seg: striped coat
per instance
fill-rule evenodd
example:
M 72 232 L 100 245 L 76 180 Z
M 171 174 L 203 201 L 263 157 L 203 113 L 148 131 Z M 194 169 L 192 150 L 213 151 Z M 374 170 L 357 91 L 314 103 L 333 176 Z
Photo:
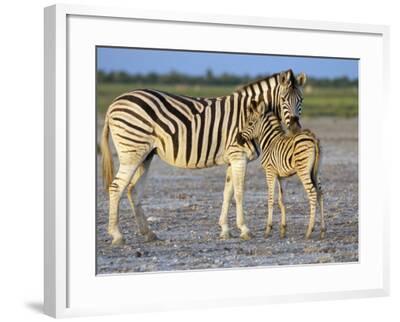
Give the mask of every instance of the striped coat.
M 258 157 L 256 147 L 250 142 L 243 147 L 234 148 L 237 131 L 241 129 L 247 116 L 247 111 L 244 107 L 249 98 L 246 93 L 237 92 L 225 97 L 211 98 L 194 98 L 172 94 L 150 89 L 141 89 L 118 97 L 110 107 L 107 114 L 108 123 L 112 131 L 113 140 L 117 147 L 120 159 L 133 157 L 138 147 L 144 150 L 150 150 L 155 149 L 158 156 L 167 163 L 176 167 L 193 169 L 209 167 L 228 163 L 229 157 L 228 151 L 232 153 L 239 152 L 245 152 L 250 161 Z

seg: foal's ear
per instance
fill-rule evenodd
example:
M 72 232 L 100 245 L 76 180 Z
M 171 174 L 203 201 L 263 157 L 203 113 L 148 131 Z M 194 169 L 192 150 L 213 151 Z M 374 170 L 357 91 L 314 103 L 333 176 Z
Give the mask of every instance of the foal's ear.
M 299 74 L 296 79 L 297 81 L 298 86 L 304 86 L 306 82 L 307 78 L 305 74 L 305 72 L 304 74 L 303 72 Z
M 250 111 L 254 116 L 254 114 L 260 116 L 264 114 L 265 110 L 265 102 L 262 100 L 252 100 L 250 106 Z
M 249 110 L 252 115 L 256 113 L 257 113 L 257 111 L 258 101 L 254 99 L 252 99 L 250 103 Z

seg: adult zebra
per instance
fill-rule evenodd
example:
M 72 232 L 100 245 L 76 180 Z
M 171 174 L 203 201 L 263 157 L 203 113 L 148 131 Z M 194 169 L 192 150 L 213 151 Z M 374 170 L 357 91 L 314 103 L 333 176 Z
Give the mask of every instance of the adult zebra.
M 228 165 L 225 184 L 223 205 L 219 223 L 221 227 L 221 238 L 229 238 L 228 215 L 229 204 L 234 192 L 236 202 L 237 226 L 241 231 L 241 239 L 250 239 L 250 233 L 245 223 L 243 211 L 243 193 L 246 165 L 247 161 L 256 159 L 259 153 L 256 146 L 252 141 L 243 146 L 237 145 L 236 138 L 238 131 L 242 129 L 248 115 L 248 107 L 252 101 L 264 101 L 268 109 L 274 112 L 289 127 L 291 118 L 300 116 L 302 98 L 302 88 L 306 79 L 305 74 L 299 74 L 296 78 L 291 69 L 251 83 L 239 88 L 230 95 L 216 98 L 196 98 L 171 94 L 151 89 L 135 90 L 117 97 L 109 107 L 105 117 L 101 146 L 103 161 L 103 177 L 105 184 L 109 189 L 109 222 L 108 233 L 113 237 L 112 244 L 121 244 L 124 240 L 118 226 L 118 211 L 120 198 L 124 190 L 128 187 L 128 197 L 141 234 L 148 240 L 156 239 L 156 235 L 150 230 L 140 204 L 141 197 L 152 157 L 155 153 L 168 164 L 178 167 L 192 169 L 209 167 L 224 164 Z M 113 165 L 109 145 L 109 132 L 110 132 L 119 157 L 119 169 L 117 175 L 113 178 Z
M 320 156 L 320 152 L 319 141 L 314 134 L 309 130 L 305 130 L 297 131 L 288 135 L 284 132 L 277 117 L 271 112 L 264 113 L 264 103 L 255 103 L 250 109 L 250 114 L 243 130 L 238 133 L 237 138 L 238 145 L 243 145 L 255 139 L 261 150 L 261 164 L 265 172 L 268 189 L 268 216 L 265 234 L 267 238 L 272 228 L 272 219 L 274 199 L 274 193 L 276 178 L 278 183 L 279 198 L 278 200 L 281 211 L 281 219 L 280 234 L 281 238 L 285 237 L 286 231 L 286 214 L 283 199 L 283 194 L 281 182 L 281 178 L 288 177 L 297 174 L 304 187 L 309 199 L 310 213 L 309 224 L 305 235 L 307 239 L 310 238 L 314 229 L 316 202 L 318 200 L 320 207 L 320 214 L 321 224 L 320 239 L 324 238 L 326 230 L 324 217 L 323 204 L 323 195 L 318 175 Z M 296 118 L 291 121 L 296 122 Z

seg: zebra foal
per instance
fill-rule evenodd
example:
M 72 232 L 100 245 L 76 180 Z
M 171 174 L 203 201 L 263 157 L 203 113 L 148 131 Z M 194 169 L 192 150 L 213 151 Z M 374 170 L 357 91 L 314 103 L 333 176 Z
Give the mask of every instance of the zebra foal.
M 286 214 L 281 183 L 281 179 L 287 177 L 297 174 L 303 185 L 309 199 L 310 215 L 309 222 L 305 237 L 309 239 L 314 229 L 315 221 L 316 201 L 318 200 L 320 208 L 320 223 L 321 227 L 320 238 L 324 238 L 326 230 L 323 207 L 323 195 L 318 176 L 318 171 L 320 156 L 320 152 L 319 141 L 313 133 L 309 130 L 302 130 L 287 134 L 282 128 L 279 120 L 274 114 L 269 112 L 265 113 L 265 109 L 264 104 L 256 102 L 252 104 L 249 118 L 245 127 L 242 131 L 238 133 L 237 140 L 239 144 L 244 144 L 249 141 L 255 139 L 261 149 L 261 164 L 265 172 L 268 190 L 268 216 L 265 234 L 267 238 L 272 228 L 272 220 L 274 197 L 275 182 L 277 181 L 279 194 L 278 201 L 281 211 L 280 237 L 284 238 L 286 234 Z M 295 117 L 291 122 L 294 124 L 298 121 Z

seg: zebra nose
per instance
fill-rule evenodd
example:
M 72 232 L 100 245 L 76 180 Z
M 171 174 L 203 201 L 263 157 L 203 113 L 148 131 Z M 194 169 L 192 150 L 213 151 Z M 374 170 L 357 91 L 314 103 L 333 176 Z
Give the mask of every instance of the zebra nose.
M 245 140 L 240 132 L 238 132 L 237 135 L 237 141 L 239 145 L 243 146 L 246 142 L 246 140 Z
M 290 121 L 291 124 L 299 123 L 299 117 L 297 116 L 291 116 Z
M 293 116 L 290 118 L 289 131 L 292 133 L 296 133 L 300 131 L 301 127 L 298 116 Z

